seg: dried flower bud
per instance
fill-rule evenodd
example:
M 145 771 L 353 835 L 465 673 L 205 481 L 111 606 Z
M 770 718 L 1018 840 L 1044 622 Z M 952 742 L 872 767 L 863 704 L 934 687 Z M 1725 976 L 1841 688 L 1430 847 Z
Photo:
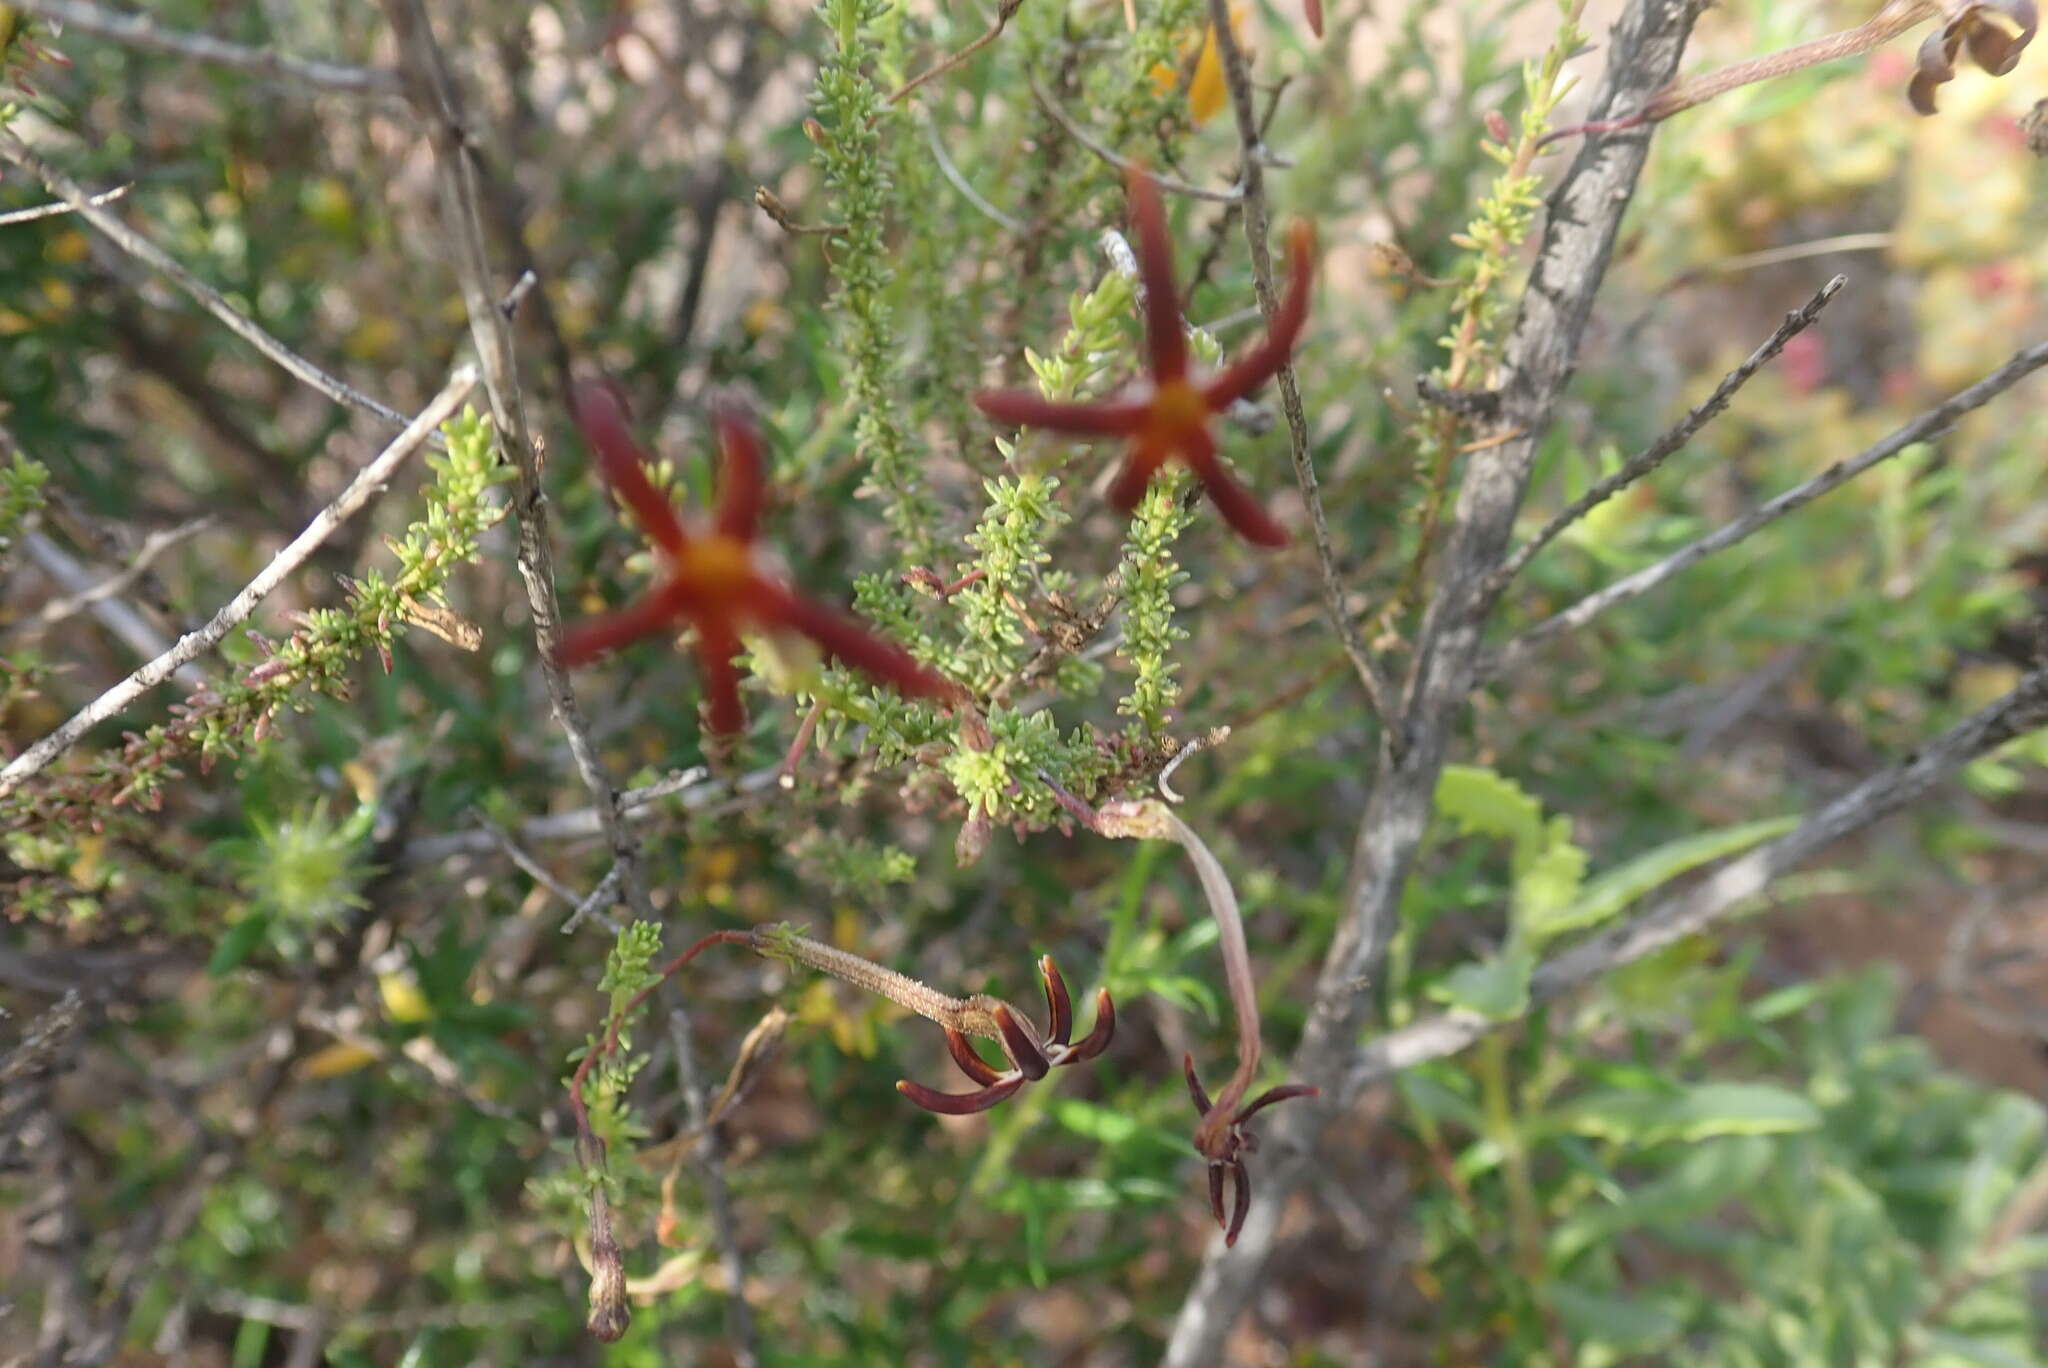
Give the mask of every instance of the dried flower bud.
M 2010 73 L 2037 30 L 2039 14 L 2034 0 L 1990 0 L 1986 3 L 1965 3 L 1952 6 L 1949 20 L 1922 43 L 1908 95 L 1914 109 L 1923 116 L 1936 113 L 1936 88 L 1954 78 L 1956 56 L 1967 46 L 1970 57 L 1986 73 L 1997 77 Z
M 978 813 L 964 822 L 956 838 L 955 846 L 956 864 L 963 869 L 976 864 L 987 849 L 991 838 L 993 826 L 989 818 Z
M 608 1204 L 601 1192 L 593 1196 L 591 1215 L 592 1234 L 590 1304 L 586 1325 L 589 1333 L 601 1341 L 614 1342 L 622 1337 L 630 1324 L 631 1312 L 626 1293 L 626 1279 L 621 1252 L 610 1227 Z
M 1484 118 L 1485 126 L 1490 137 L 1496 142 L 1504 145 L 1509 142 L 1511 135 L 1510 125 L 1504 115 L 1499 110 L 1488 110 Z

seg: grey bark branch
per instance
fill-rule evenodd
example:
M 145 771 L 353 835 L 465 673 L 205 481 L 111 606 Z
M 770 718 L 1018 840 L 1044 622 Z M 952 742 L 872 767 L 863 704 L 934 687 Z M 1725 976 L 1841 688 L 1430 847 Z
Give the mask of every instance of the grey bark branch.
M 81 186 L 46 162 L 11 129 L 0 124 L 0 155 L 35 175 L 49 191 L 124 252 L 163 275 L 229 329 L 277 365 L 336 402 L 373 413 L 394 428 L 405 428 L 407 416 L 358 390 L 305 359 L 240 312 L 215 290 L 149 240 L 98 204 Z M 438 434 L 431 435 L 434 446 L 442 444 Z
M 1800 309 L 1788 315 L 1776 331 L 1718 385 L 1710 397 L 1614 473 L 1598 481 L 1510 557 L 1490 578 L 1486 591 L 1495 598 L 1533 558 L 1574 523 L 1617 494 L 1651 474 L 1725 410 L 1737 392 L 1793 339 L 1816 321 L 1820 313 L 1847 282 L 1843 275 L 1834 276 Z
M 1432 813 L 1435 789 L 1455 727 L 1473 686 L 1489 599 L 1485 586 L 1504 560 L 1537 448 L 1568 380 L 1627 205 L 1647 154 L 1647 136 L 1634 132 L 1586 142 L 1552 198 L 1543 243 L 1505 352 L 1502 426 L 1520 435 L 1473 455 L 1459 490 L 1455 516 L 1420 633 L 1410 685 L 1398 720 L 1398 754 L 1378 775 L 1359 828 L 1345 913 L 1319 979 L 1308 1024 L 1289 1076 L 1324 1088 L 1322 1101 L 1305 1101 L 1277 1119 L 1269 1141 L 1270 1175 L 1234 1250 L 1214 1241 L 1174 1328 L 1164 1362 L 1171 1368 L 1217 1363 L 1224 1338 L 1257 1287 L 1287 1200 L 1308 1174 L 1308 1158 L 1322 1129 L 1349 1101 L 1345 1086 L 1370 1003 L 1364 989 L 1382 961 L 1404 887 Z M 1613 34 L 1610 63 L 1594 105 L 1594 117 L 1639 108 L 1671 81 L 1703 0 L 1632 0 Z
M 1309 444 L 1308 424 L 1294 367 L 1289 360 L 1281 365 L 1276 380 L 1289 430 L 1291 462 L 1308 515 L 1327 616 L 1383 730 L 1385 744 L 1398 753 L 1400 738 L 1393 732 L 1393 691 L 1360 635 L 1353 613 L 1348 609 Z M 1210 19 L 1231 99 L 1242 152 L 1242 219 L 1260 311 L 1269 323 L 1277 307 L 1269 244 L 1269 208 L 1264 185 L 1264 148 L 1248 63 L 1232 29 L 1228 0 L 1209 0 Z
M 620 814 L 618 793 L 602 763 L 559 655 L 561 613 L 553 569 L 548 513 L 536 446 L 527 420 L 508 319 L 497 304 L 504 291 L 493 285 L 486 246 L 479 169 L 470 144 L 459 95 L 421 0 L 380 0 L 399 44 L 401 77 L 409 100 L 425 123 L 434 152 L 443 221 L 501 440 L 511 447 L 518 472 L 518 568 L 526 590 L 543 679 L 578 773 L 592 796 L 594 812 L 610 846 L 616 886 L 639 919 L 657 920 L 640 875 L 640 840 Z M 741 1283 L 736 1279 L 726 1313 L 736 1359 L 744 1365 L 758 1362 L 760 1355 Z M 722 1213 L 713 1230 L 727 1268 L 743 1268 L 730 1213 Z M 723 1168 L 718 1154 L 706 1154 L 707 1183 L 723 1193 Z M 679 1029 L 677 1044 L 685 1070 L 695 1072 L 687 1029 Z
M 311 521 L 262 571 L 203 625 L 108 690 L 0 770 L 0 797 L 6 796 L 43 769 L 87 733 L 221 641 L 348 519 L 382 490 L 402 462 L 454 413 L 477 379 L 474 366 L 459 367 L 438 396 Z
M 622 874 L 619 883 L 638 916 L 654 919 L 638 874 L 638 841 L 619 818 L 616 791 L 603 767 L 564 668 L 557 662 L 561 616 L 553 569 L 548 514 L 537 449 L 528 425 L 508 321 L 496 304 L 502 293 L 493 287 L 484 236 L 478 180 L 469 152 L 459 98 L 420 0 L 383 0 L 383 7 L 400 45 L 402 77 L 410 100 L 425 123 L 434 152 L 443 224 L 492 406 L 495 430 L 512 456 L 519 475 L 517 564 L 531 612 L 543 679 L 577 771 L 595 800 L 595 809 Z
M 1620 580 L 1532 627 L 1501 650 L 1484 672 L 1490 676 L 1513 668 L 1544 642 L 1583 625 L 1618 604 L 1647 594 L 1708 556 L 1732 546 L 1915 445 L 1942 436 L 1969 413 L 1985 405 L 2048 364 L 2048 341 L 2024 348 L 1994 372 L 1902 426 L 1852 458 L 1835 463 L 1825 471 L 1650 566 Z
M 1903 759 L 1812 813 L 1792 832 L 1728 864 L 1684 892 L 1661 899 L 1645 913 L 1542 964 L 1531 977 L 1531 1007 L 1556 998 L 1684 938 L 1708 929 L 1830 844 L 1894 814 L 1949 779 L 1963 766 L 2013 739 L 2048 724 L 2048 670 L 2031 672 L 2010 692 Z M 1344 1085 L 1349 1093 L 1417 1064 L 1458 1052 L 1488 1032 L 1510 1025 L 1463 1012 L 1449 1012 L 1421 1020 L 1365 1046 L 1355 1057 Z
M 87 34 L 137 49 L 234 69 L 269 78 L 288 89 L 294 86 L 353 96 L 393 97 L 399 94 L 399 83 L 391 71 L 294 56 L 271 49 L 242 45 L 207 35 L 160 26 L 152 16 L 106 9 L 80 0 L 13 0 L 17 9 L 62 24 L 68 33 Z

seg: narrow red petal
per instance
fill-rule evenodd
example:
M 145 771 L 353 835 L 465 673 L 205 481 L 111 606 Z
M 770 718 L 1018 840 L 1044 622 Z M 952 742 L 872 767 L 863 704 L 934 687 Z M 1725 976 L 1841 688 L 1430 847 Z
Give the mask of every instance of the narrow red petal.
M 1147 402 L 1113 399 L 1081 403 L 1052 401 L 1028 389 L 981 391 L 972 396 L 976 407 L 995 421 L 1018 427 L 1033 427 L 1076 436 L 1128 435 L 1138 429 L 1150 407 Z
M 576 668 L 635 641 L 648 637 L 674 633 L 679 630 L 672 606 L 663 592 L 655 590 L 624 608 L 566 626 L 561 634 L 556 655 L 557 662 L 566 668 Z
M 1212 410 L 1218 411 L 1256 391 L 1285 365 L 1298 342 L 1308 317 L 1313 281 L 1314 232 L 1311 224 L 1298 219 L 1289 231 L 1289 277 L 1284 292 L 1261 340 L 1204 384 L 1203 393 Z
M 628 430 L 623 404 L 609 382 L 587 382 L 578 386 L 572 399 L 576 422 L 597 456 L 604 479 L 622 497 L 644 534 L 671 554 L 678 552 L 688 539 L 672 505 L 654 487 L 645 474 L 644 457 Z
M 1188 366 L 1188 349 L 1174 275 L 1171 246 L 1165 210 L 1156 184 L 1144 169 L 1133 165 L 1126 173 L 1126 186 L 1142 286 L 1145 292 L 1144 310 L 1151 369 L 1155 382 L 1162 383 L 1186 377 Z
M 908 696 L 948 700 L 959 697 L 960 689 L 941 675 L 916 661 L 907 651 L 857 623 L 809 601 L 783 587 L 764 582 L 757 586 L 761 611 L 768 625 L 785 627 L 805 635 L 833 657 Z
M 712 629 L 701 623 L 697 654 L 705 692 L 704 707 L 707 726 L 715 733 L 729 735 L 742 731 L 746 722 L 746 712 L 739 693 L 739 671 L 734 659 L 740 649 L 737 637 L 725 630 Z
M 1132 512 L 1143 497 L 1163 461 L 1165 452 L 1145 440 L 1134 444 L 1107 491 L 1107 500 L 1114 509 L 1127 515 Z
M 1324 18 L 1322 0 L 1305 0 L 1305 13 L 1307 22 L 1314 36 L 1321 38 L 1324 32 Z
M 1040 957 L 1039 965 L 1049 1010 L 1049 1043 L 1058 1046 L 1066 1046 L 1070 1040 L 1072 1020 L 1071 1001 L 1065 984 L 1050 955 Z
M 1225 1225 L 1224 1198 L 1223 1184 L 1224 1180 L 1224 1165 L 1212 1163 L 1208 1167 L 1208 1183 L 1213 1216 L 1219 1227 Z
M 1105 988 L 1098 990 L 1096 1022 L 1090 1033 L 1070 1049 L 1067 1063 L 1083 1062 L 1102 1053 L 1110 1044 L 1114 1034 L 1116 1023 L 1114 1007 L 1109 991 Z
M 718 532 L 750 542 L 757 534 L 760 515 L 766 500 L 765 458 L 759 432 L 747 412 L 737 405 L 720 405 L 715 416 L 722 456 L 718 499 L 713 522 Z
M 1007 1004 L 997 1003 L 992 1012 L 1005 1052 L 1025 1079 L 1035 1081 L 1044 1077 L 1050 1068 L 1041 1044 Z
M 1235 1202 L 1232 1216 L 1225 1237 L 1226 1247 L 1234 1246 L 1242 1230 L 1250 1208 L 1251 1195 L 1248 1169 L 1240 1159 L 1230 1166 L 1235 1182 Z
M 1184 1053 L 1184 1076 L 1190 1096 L 1198 1113 L 1205 1117 L 1211 1109 L 1211 1100 L 1199 1080 L 1192 1059 L 1191 1053 Z M 1221 1213 L 1219 1205 L 1218 1217 L 1221 1222 Z
M 950 1115 L 968 1115 L 987 1110 L 1014 1094 L 1024 1083 L 1022 1076 L 1013 1076 L 1007 1080 L 972 1093 L 962 1094 L 943 1093 L 907 1080 L 899 1080 L 896 1086 L 899 1092 L 917 1106 L 934 1113 Z
M 1210 499 L 1233 530 L 1253 544 L 1268 548 L 1277 548 L 1288 544 L 1289 536 L 1248 490 L 1229 473 L 1206 433 L 1190 441 L 1183 454 Z
M 1269 1089 L 1239 1111 L 1233 1123 L 1240 1126 L 1257 1112 L 1266 1107 L 1287 1100 L 1300 1097 L 1320 1096 L 1320 1090 L 1318 1086 L 1302 1084 L 1285 1084 Z
M 949 1051 L 955 1063 L 972 1081 L 985 1086 L 993 1086 L 1000 1080 L 1001 1074 L 980 1057 L 964 1034 L 952 1028 L 947 1028 L 946 1033 Z

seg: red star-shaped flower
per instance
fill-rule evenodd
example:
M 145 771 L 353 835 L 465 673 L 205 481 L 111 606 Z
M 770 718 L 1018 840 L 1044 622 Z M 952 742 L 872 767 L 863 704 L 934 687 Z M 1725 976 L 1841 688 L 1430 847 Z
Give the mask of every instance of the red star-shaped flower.
M 799 595 L 766 567 L 755 542 L 766 492 L 762 446 L 751 420 L 737 408 L 723 407 L 715 414 L 722 455 L 719 499 L 708 526 L 689 527 L 646 476 L 643 454 L 631 437 L 620 401 L 609 385 L 590 383 L 579 386 L 573 400 L 576 421 L 599 462 L 600 470 L 667 565 L 666 576 L 628 607 L 572 626 L 564 631 L 557 658 L 564 666 L 577 667 L 641 638 L 695 628 L 695 651 L 704 680 L 708 725 L 718 733 L 737 732 L 746 722 L 735 658 L 745 631 L 793 632 L 808 638 L 830 656 L 910 696 L 949 700 L 959 697 L 958 688 L 893 643 Z
M 1108 399 L 1082 403 L 1051 401 L 1030 390 L 983 391 L 973 398 L 978 409 L 997 421 L 1079 436 L 1120 436 L 1130 438 L 1131 449 L 1108 494 L 1113 506 L 1127 513 L 1135 507 L 1157 470 L 1176 456 L 1192 470 L 1228 524 L 1250 542 L 1271 548 L 1286 544 L 1287 533 L 1225 468 L 1209 430 L 1209 418 L 1255 391 L 1287 363 L 1306 322 L 1312 274 L 1313 230 L 1298 220 L 1289 232 L 1290 275 L 1284 296 L 1260 342 L 1212 376 L 1193 375 L 1164 214 L 1157 187 L 1146 173 L 1135 170 L 1127 176 L 1127 191 L 1137 240 L 1151 375 Z

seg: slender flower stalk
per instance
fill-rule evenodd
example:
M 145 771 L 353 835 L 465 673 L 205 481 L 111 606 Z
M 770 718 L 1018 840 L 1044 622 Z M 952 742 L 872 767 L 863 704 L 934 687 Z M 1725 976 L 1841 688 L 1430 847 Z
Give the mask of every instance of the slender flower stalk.
M 1141 275 L 1150 374 L 1111 398 L 1089 402 L 1053 401 L 1028 388 L 977 393 L 974 404 L 993 420 L 1077 436 L 1115 436 L 1130 439 L 1131 449 L 1108 494 L 1117 510 L 1130 514 L 1161 467 L 1176 458 L 1189 467 L 1228 524 L 1249 542 L 1271 548 L 1285 545 L 1289 535 L 1225 467 L 1209 427 L 1211 419 L 1270 380 L 1290 358 L 1306 323 L 1312 279 L 1313 228 L 1296 221 L 1289 234 L 1290 276 L 1286 292 L 1263 338 L 1233 362 L 1207 377 L 1193 374 L 1164 210 L 1156 184 L 1142 169 L 1132 168 L 1125 177 Z
M 1937 113 L 1936 88 L 1954 78 L 1956 58 L 1966 47 L 1972 60 L 1991 76 L 2003 76 L 2012 70 L 2039 27 L 2037 0 L 1888 0 L 1878 13 L 1861 25 L 1739 62 L 1667 87 L 1644 108 L 1629 116 L 1556 130 L 1542 139 L 1545 145 L 1568 136 L 1612 133 L 1659 122 L 1738 88 L 1834 61 L 1868 53 L 1929 19 L 1941 17 L 1945 22 L 1922 43 L 1907 94 L 1914 110 L 1925 117 Z
M 1183 1056 L 1184 1078 L 1199 1118 L 1192 1143 L 1207 1161 L 1211 1211 L 1225 1232 L 1225 1245 L 1234 1245 L 1248 1216 L 1251 1195 L 1247 1156 L 1257 1150 L 1257 1139 L 1247 1125 L 1260 1110 L 1284 1100 L 1320 1095 L 1314 1085 L 1284 1084 L 1267 1089 L 1247 1104 L 1242 1102 L 1262 1064 L 1262 1045 L 1256 990 L 1238 901 L 1223 867 L 1199 836 L 1160 800 L 1110 802 L 1095 810 L 1047 779 L 1063 806 L 1093 831 L 1105 837 L 1174 840 L 1189 855 L 1218 929 L 1220 950 L 1239 1038 L 1238 1066 L 1213 1100 L 1200 1082 L 1191 1054 Z M 1233 1196 L 1226 1214 L 1226 1195 Z
M 743 946 L 763 957 L 814 969 L 884 998 L 943 1027 L 954 1062 L 982 1089 L 969 1094 L 946 1094 L 906 1080 L 897 1089 L 923 1109 L 952 1115 L 984 1111 L 1055 1068 L 1092 1060 L 1110 1045 L 1115 1029 L 1115 1008 L 1107 988 L 1098 990 L 1096 1023 L 1086 1038 L 1072 1042 L 1073 1012 L 1065 980 L 1048 954 L 1037 961 L 1050 1016 L 1042 1034 L 1022 1011 L 1006 1001 L 983 993 L 957 998 L 873 961 L 777 925 L 749 930 L 723 930 L 706 935 L 662 967 L 609 1018 L 600 1041 L 585 1053 L 569 1083 L 570 1102 L 580 1138 L 591 1134 L 583 1088 L 594 1066 L 616 1050 L 622 1026 L 657 988 L 713 945 Z M 999 1072 L 980 1059 L 969 1042 L 969 1036 L 994 1040 L 1012 1066 Z

